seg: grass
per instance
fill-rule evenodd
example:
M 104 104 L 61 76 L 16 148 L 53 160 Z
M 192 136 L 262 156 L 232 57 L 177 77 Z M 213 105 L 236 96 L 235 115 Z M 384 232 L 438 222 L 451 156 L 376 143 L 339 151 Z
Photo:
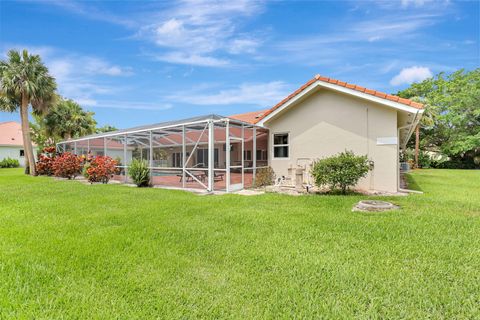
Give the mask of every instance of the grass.
M 296 197 L 273 194 L 248 197 L 236 195 L 199 196 L 181 191 L 131 188 L 119 185 L 86 185 L 70 181 L 57 181 L 51 178 L 24 176 L 19 169 L 0 169 L 0 318 L 97 318 L 351 318 L 480 319 L 480 171 L 429 170 L 415 171 L 409 178 L 412 184 L 423 190 L 426 194 L 386 198 L 402 207 L 399 211 L 384 213 L 352 213 L 351 208 L 362 196 L 310 196 Z

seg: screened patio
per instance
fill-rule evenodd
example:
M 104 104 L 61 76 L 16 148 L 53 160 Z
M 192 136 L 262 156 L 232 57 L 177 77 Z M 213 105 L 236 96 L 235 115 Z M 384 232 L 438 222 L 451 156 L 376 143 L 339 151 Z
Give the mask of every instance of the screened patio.
M 205 116 L 161 123 L 83 137 L 57 143 L 57 152 L 70 152 L 80 155 L 107 155 L 117 160 L 119 170 L 113 179 L 124 182 L 131 182 L 128 173 L 128 166 L 133 159 L 142 159 L 148 162 L 149 166 L 152 185 L 166 187 L 230 192 L 252 187 L 255 182 L 256 170 L 268 166 L 268 129 L 214 114 Z

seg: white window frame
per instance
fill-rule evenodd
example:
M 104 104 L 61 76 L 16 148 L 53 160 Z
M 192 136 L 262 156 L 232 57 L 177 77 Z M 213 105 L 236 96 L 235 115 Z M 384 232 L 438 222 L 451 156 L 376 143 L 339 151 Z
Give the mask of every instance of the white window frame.
M 267 150 L 261 149 L 257 149 L 256 152 L 256 156 L 258 155 L 257 153 L 260 152 L 260 158 L 257 157 L 256 160 L 259 161 L 267 161 L 268 159 L 267 154 Z
M 183 160 L 183 153 L 181 152 L 173 152 L 172 155 L 172 167 L 179 168 L 183 167 L 182 166 Z
M 244 160 L 247 161 L 252 161 L 253 159 L 252 154 L 252 150 L 244 150 Z M 248 157 L 248 155 L 250 152 L 250 157 Z
M 271 137 L 272 147 L 271 151 L 272 153 L 272 159 L 277 160 L 289 160 L 290 158 L 290 132 L 274 132 Z M 287 147 L 288 149 L 288 157 L 275 157 L 275 151 L 274 153 L 275 147 Z M 288 144 L 277 144 L 276 146 L 274 139 L 275 139 L 275 135 L 287 135 Z

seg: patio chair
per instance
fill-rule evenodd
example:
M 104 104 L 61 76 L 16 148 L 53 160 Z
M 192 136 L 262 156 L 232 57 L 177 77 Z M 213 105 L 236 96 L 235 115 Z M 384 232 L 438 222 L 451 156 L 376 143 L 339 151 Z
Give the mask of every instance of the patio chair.
M 197 171 L 195 172 L 191 172 L 192 175 L 200 181 L 203 182 L 205 181 L 207 175 L 202 171 Z M 195 181 L 192 176 L 191 176 L 188 174 L 186 174 L 186 182 L 193 182 Z M 178 176 L 180 178 L 179 182 L 182 182 L 183 176 L 182 174 L 177 174 L 177 178 Z

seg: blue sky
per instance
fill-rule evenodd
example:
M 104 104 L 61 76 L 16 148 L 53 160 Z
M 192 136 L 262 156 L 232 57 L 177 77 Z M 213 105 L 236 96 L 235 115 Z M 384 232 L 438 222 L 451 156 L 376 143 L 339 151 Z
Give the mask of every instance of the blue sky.
M 9 48 L 27 49 L 42 56 L 51 73 L 56 77 L 60 94 L 78 101 L 84 108 L 95 112 L 99 125 L 110 124 L 121 128 L 211 113 L 226 115 L 264 109 L 273 105 L 317 73 L 367 87 L 392 93 L 441 71 L 451 72 L 460 68 L 472 69 L 480 66 L 480 8 L 479 1 L 468 2 L 416 0 L 382 1 L 200 1 L 145 2 L 121 1 L 0 1 L 0 47 L 3 57 Z M 19 116 L 0 112 L 0 121 L 19 120 Z

